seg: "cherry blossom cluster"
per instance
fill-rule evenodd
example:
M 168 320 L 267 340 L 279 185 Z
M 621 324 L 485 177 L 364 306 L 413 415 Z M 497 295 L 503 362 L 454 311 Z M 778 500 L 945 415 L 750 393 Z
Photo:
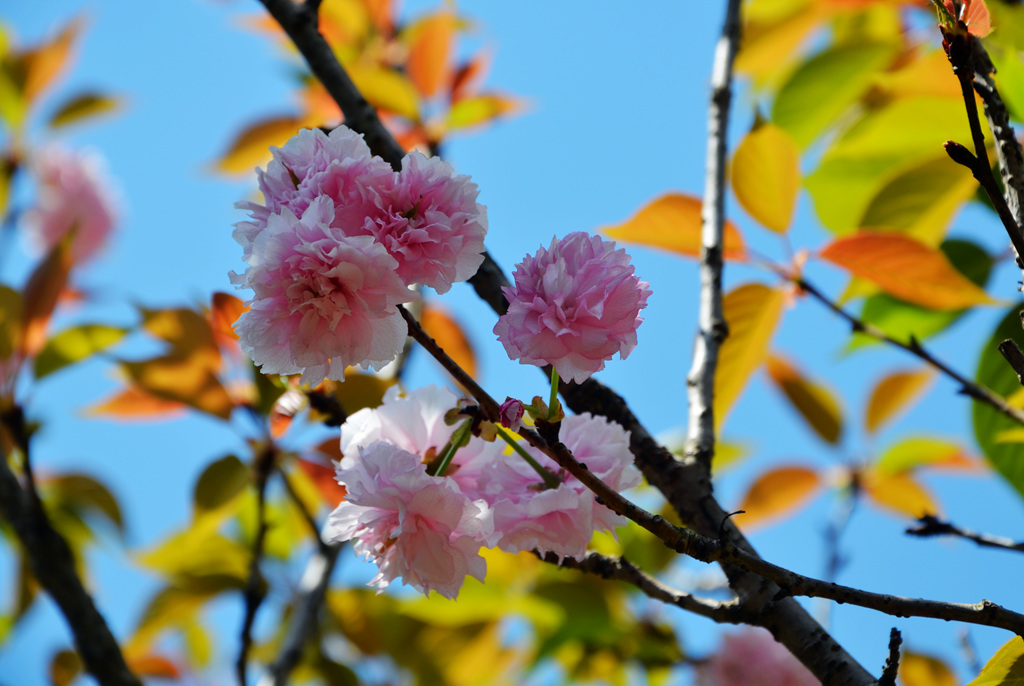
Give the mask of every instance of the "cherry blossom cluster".
M 347 497 L 328 518 L 326 537 L 339 541 L 355 539 L 354 552 L 376 562 L 379 572 L 370 583 L 382 591 L 396 578 L 425 593 L 432 590 L 454 599 L 468 575 L 482 581 L 487 567 L 479 552 L 482 547 L 495 547 L 509 552 L 536 551 L 581 559 L 595 530 L 612 532 L 627 521 L 598 502 L 587 488 L 537 449 L 523 446 L 536 462 L 556 477 L 557 486 L 549 486 L 523 458 L 507 452 L 503 443 L 474 437 L 458 450 L 442 477 L 428 475 L 427 469 L 452 438 L 458 428 L 445 422 L 445 416 L 459 401 L 450 390 L 430 386 L 402 396 L 392 387 L 379 408 L 362 410 L 350 416 L 340 431 L 343 458 L 337 467 L 337 480 L 346 486 Z M 566 417 L 560 424 L 559 438 L 588 469 L 618 491 L 634 487 L 642 480 L 629 452 L 629 434 L 618 425 L 600 417 L 584 414 Z
M 232 283 L 255 292 L 247 311 L 236 324 L 242 346 L 266 374 L 302 374 L 301 382 L 315 384 L 326 378 L 343 381 L 346 366 L 381 368 L 397 356 L 405 342 L 406 327 L 395 306 L 417 299 L 413 284 L 432 287 L 441 294 L 474 274 L 482 261 L 487 224 L 485 208 L 477 202 L 478 188 L 466 175 L 455 175 L 448 163 L 413 152 L 406 156 L 398 173 L 379 157 L 373 156 L 361 136 L 344 126 L 327 133 L 304 129 L 274 153 L 266 169 L 257 171 L 263 202 L 244 202 L 237 205 L 251 214 L 248 220 L 238 223 L 234 235 L 249 266 L 242 275 L 232 273 Z
M 737 632 L 725 634 L 720 648 L 698 671 L 697 683 L 701 686 L 818 686 L 820 681 L 766 630 L 758 627 L 748 627 Z

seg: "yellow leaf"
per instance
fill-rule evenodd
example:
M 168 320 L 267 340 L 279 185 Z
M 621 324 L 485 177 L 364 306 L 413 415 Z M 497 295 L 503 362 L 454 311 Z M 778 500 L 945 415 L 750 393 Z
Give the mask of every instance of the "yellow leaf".
M 816 471 L 805 467 L 793 465 L 779 467 L 764 473 L 749 488 L 738 509 L 743 510 L 744 514 L 738 515 L 736 520 L 745 530 L 754 525 L 790 512 L 807 503 L 818 490 L 822 480 Z
M 235 404 L 202 355 L 166 356 L 138 362 L 122 362 L 121 366 L 135 384 L 146 392 L 165 400 L 176 401 L 225 420 L 229 418 Z
M 53 686 L 69 686 L 83 670 L 84 666 L 77 652 L 65 649 L 55 653 L 51 659 L 50 666 L 50 679 Z
M 819 253 L 822 258 L 848 270 L 855 275 L 870 280 L 892 295 L 912 303 L 938 310 L 956 310 L 984 304 L 993 304 L 997 302 L 956 270 L 942 252 L 907 236 L 863 231 L 852 236 L 837 239 Z
M 408 75 L 420 94 L 428 98 L 436 95 L 441 86 L 450 79 L 451 67 L 450 63 L 457 18 L 449 11 L 442 11 L 418 22 L 410 28 L 411 42 L 406 68 Z
M 672 193 L 661 196 L 645 206 L 630 219 L 619 225 L 602 227 L 598 230 L 612 239 L 666 250 L 686 256 L 699 257 L 702 245 L 701 234 L 701 200 L 695 197 L 676 193 Z M 723 239 L 724 244 L 723 258 L 741 261 L 747 260 L 746 249 L 740 232 L 732 222 L 726 220 Z
M 23 56 L 25 63 L 25 81 L 24 92 L 26 100 L 30 103 L 50 85 L 55 81 L 68 62 L 73 45 L 82 26 L 82 21 L 77 17 L 67 24 L 55 39 L 48 43 L 39 46 L 27 52 Z
M 719 352 L 719 362 L 715 377 L 714 400 L 714 417 L 717 431 L 750 377 L 767 359 L 770 342 L 781 316 L 785 296 L 782 291 L 760 284 L 746 284 L 725 295 L 723 302 L 724 315 L 730 332 Z
M 365 65 L 353 64 L 346 66 L 355 85 L 370 104 L 377 108 L 403 117 L 412 121 L 419 120 L 419 97 L 415 88 L 409 78 L 402 73 L 375 65 Z
M 1014 636 L 988 661 L 976 679 L 965 686 L 1024 686 L 1024 640 L 1019 636 Z
M 445 122 L 446 129 L 453 130 L 468 128 L 486 123 L 505 114 L 513 112 L 520 108 L 520 103 L 512 98 L 491 93 L 485 93 L 480 95 L 464 98 L 454 103 L 448 113 Z
M 23 334 L 23 305 L 21 293 L 0 283 L 0 361 L 9 359 L 20 346 Z
M 933 497 L 908 473 L 889 474 L 870 469 L 862 473 L 861 486 L 874 503 L 886 509 L 917 519 L 926 514 L 939 515 L 941 511 Z
M 733 156 L 731 169 L 732 185 L 738 201 L 751 216 L 767 228 L 778 233 L 785 233 L 791 222 L 800 186 L 799 152 L 790 135 L 775 125 L 768 123 L 753 129 L 738 146 Z
M 872 391 L 865 414 L 865 428 L 870 433 L 874 433 L 882 425 L 907 409 L 918 398 L 934 377 L 932 370 L 927 368 L 914 371 L 902 371 L 889 374 L 878 382 Z
M 944 661 L 931 656 L 905 651 L 901 658 L 899 666 L 899 677 L 902 682 L 903 686 L 957 686 L 958 682 L 955 676 L 949 667 Z
M 821 18 L 820 3 L 804 3 L 781 16 L 749 17 L 735 62 L 735 69 L 740 73 L 750 76 L 757 82 L 776 78 L 780 72 L 779 67 L 794 59 L 802 43 L 819 24 Z M 771 2 L 774 7 L 785 7 L 785 3 Z
M 251 174 L 256 167 L 265 165 L 271 158 L 271 146 L 281 147 L 304 126 L 304 119 L 292 117 L 277 117 L 259 121 L 247 127 L 235 138 L 228 150 L 214 164 L 215 170 L 223 174 L 230 175 Z
M 836 444 L 842 435 L 842 414 L 840 405 L 834 394 L 826 387 L 814 382 L 807 378 L 790 362 L 776 355 L 770 355 L 767 361 L 766 372 L 816 433 L 827 442 Z
M 439 307 L 425 306 L 420 316 L 421 326 L 456 363 L 471 376 L 476 377 L 476 363 L 475 354 L 471 343 L 463 328 L 445 311 Z
M 84 92 L 64 102 L 50 118 L 48 124 L 49 128 L 58 128 L 87 119 L 114 112 L 120 108 L 120 102 L 117 98 L 94 92 Z
M 929 436 L 911 436 L 902 438 L 884 451 L 874 464 L 874 470 L 880 473 L 889 474 L 907 473 L 919 468 L 940 468 L 964 470 L 973 470 L 979 467 L 978 461 L 969 456 L 961 445 L 953 441 Z

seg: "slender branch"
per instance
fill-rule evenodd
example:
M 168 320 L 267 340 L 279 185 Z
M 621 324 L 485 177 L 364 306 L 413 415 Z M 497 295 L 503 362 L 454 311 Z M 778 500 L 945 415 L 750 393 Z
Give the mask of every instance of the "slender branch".
M 869 323 L 863 321 L 846 311 L 803 278 L 791 276 L 792 282 L 823 304 L 849 323 L 854 331 L 862 333 L 906 351 L 924 361 L 955 381 L 960 385 L 959 392 L 988 405 L 1024 426 L 1024 412 L 1010 405 L 1006 399 L 987 388 L 968 379 L 924 349 L 918 341 L 912 337 L 909 343 L 905 343 L 890 336 L 880 329 Z
M 1024 354 L 1013 339 L 1006 339 L 997 346 L 999 351 L 1016 373 L 1019 382 L 1024 386 Z
M 949 522 L 944 522 L 931 515 L 926 515 L 918 519 L 920 526 L 906 530 L 907 534 L 920 537 L 941 536 L 955 536 L 970 540 L 983 547 L 989 547 L 1020 552 L 1024 552 L 1024 543 L 1014 541 L 1008 538 L 979 533 L 958 527 Z
M 713 408 L 714 381 L 720 347 L 728 334 L 722 303 L 723 240 L 726 154 L 726 140 L 732 93 L 732 79 L 733 65 L 740 41 L 739 0 L 729 0 L 724 24 L 716 49 L 712 73 L 712 93 L 708 115 L 708 134 L 705 191 L 702 210 L 702 246 L 699 270 L 700 285 L 698 327 L 691 370 L 687 378 L 689 409 L 688 431 L 685 450 L 687 457 L 696 460 L 709 471 L 714 451 L 715 431 Z
M 264 578 L 260 570 L 260 564 L 262 559 L 265 539 L 268 528 L 266 517 L 266 490 L 268 479 L 274 468 L 276 457 L 276 450 L 271 442 L 255 456 L 253 468 L 257 495 L 257 529 L 249 571 L 248 579 L 244 593 L 245 611 L 241 633 L 239 653 L 236 663 L 236 675 L 240 686 L 247 686 L 247 676 L 248 655 L 252 645 L 252 629 L 257 612 L 266 594 Z
M 63 537 L 53 529 L 39 501 L 29 495 L 20 484 L 4 458 L 0 463 L 0 512 L 11 525 L 23 548 L 23 554 L 27 556 L 32 573 L 58 605 L 73 634 L 76 647 L 88 672 L 103 686 L 141 686 L 141 682 L 132 674 L 110 629 L 77 575 L 72 551 Z
M 298 510 L 305 523 L 309 528 L 314 538 L 318 541 L 321 546 L 325 545 L 320 538 L 320 527 L 299 496 L 286 472 L 279 468 L 277 471 L 288 495 Z
M 882 674 L 878 682 L 878 686 L 896 686 L 896 681 L 899 669 L 900 651 L 902 640 L 900 633 L 896 628 L 892 628 L 890 633 L 889 652 Z

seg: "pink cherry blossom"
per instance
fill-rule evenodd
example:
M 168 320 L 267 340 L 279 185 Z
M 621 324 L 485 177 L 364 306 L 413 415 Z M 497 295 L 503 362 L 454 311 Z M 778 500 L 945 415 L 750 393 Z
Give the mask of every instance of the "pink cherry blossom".
M 521 429 L 523 425 L 522 418 L 525 412 L 525 408 L 522 402 L 511 397 L 507 397 L 505 402 L 500 407 L 500 421 L 503 426 L 514 431 Z
M 299 218 L 288 207 L 268 218 L 267 228 L 256 235 L 248 258 L 249 266 L 243 275 L 232 274 L 233 283 L 254 290 L 254 297 L 247 303 L 250 307 L 235 324 L 241 344 L 265 373 L 286 374 L 302 373 L 301 383 L 317 384 L 325 377 L 342 381 L 347 365 L 380 368 L 395 358 L 404 344 L 408 328 L 395 306 L 417 298 L 395 273 L 396 262 L 383 247 L 369 236 L 346 236 L 329 226 L 335 210 L 329 196 L 319 196 Z
M 235 206 L 250 211 L 250 220 L 237 223 L 234 238 L 243 246 L 244 260 L 248 258 L 257 235 L 266 228 L 270 217 L 288 208 L 296 216 L 301 216 L 316 197 L 327 196 L 334 202 L 334 214 L 329 224 L 346 235 L 362 235 L 368 233 L 364 228 L 367 216 L 376 211 L 379 190 L 395 186 L 395 173 L 387 162 L 373 155 L 361 135 L 342 125 L 327 134 L 318 129 L 300 131 L 281 148 L 272 148 L 273 158 L 265 170 L 256 170 L 264 204 L 242 201 Z
M 702 686 L 819 686 L 819 680 L 764 628 L 749 627 L 737 632 L 724 635 L 721 647 L 698 672 L 698 683 Z
M 638 316 L 651 293 L 649 285 L 636 277 L 628 255 L 613 242 L 581 232 L 575 232 L 560 240 L 554 239 L 548 249 L 543 248 L 517 265 L 514 275 L 515 285 L 502 289 L 510 303 L 507 313 L 499 318 L 493 330 L 512 359 L 518 359 L 522 364 L 553 365 L 561 378 L 579 383 L 587 379 L 617 352 L 624 360 L 637 344 L 636 329 L 643 320 Z
M 74 231 L 71 247 L 71 258 L 76 264 L 95 255 L 106 242 L 118 217 L 110 182 L 105 176 L 102 159 L 98 155 L 71 151 L 52 147 L 41 151 L 31 165 L 39 180 L 39 205 L 29 213 L 27 218 L 31 239 L 44 250 L 49 250 L 70 232 Z
M 419 456 L 385 442 L 377 442 L 363 449 L 358 456 L 346 456 L 337 467 L 337 480 L 347 488 L 347 498 L 330 515 L 326 533 L 329 540 L 343 541 L 355 539 L 354 551 L 378 564 L 379 572 L 370 583 L 382 591 L 396 578 L 426 594 L 433 590 L 448 598 L 456 597 L 467 575 L 483 581 L 487 564 L 479 554 L 480 542 L 488 536 L 489 519 L 485 510 L 461 493 L 453 480 L 428 476 Z
M 399 262 L 399 275 L 409 284 L 418 283 L 432 287 L 439 293 L 446 293 L 453 283 L 467 280 L 474 275 L 482 262 L 487 222 L 485 207 L 476 202 L 479 188 L 465 175 L 455 175 L 451 166 L 439 158 L 427 158 L 416 151 L 405 156 L 395 185 L 391 188 L 381 187 L 378 210 L 365 221 L 367 228 Z

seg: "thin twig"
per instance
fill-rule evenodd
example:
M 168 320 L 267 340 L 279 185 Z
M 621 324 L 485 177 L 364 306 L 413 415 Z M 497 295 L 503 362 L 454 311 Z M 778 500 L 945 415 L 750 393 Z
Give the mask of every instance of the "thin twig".
M 268 528 L 266 517 L 266 487 L 276 461 L 276 451 L 272 443 L 268 443 L 254 458 L 253 470 L 257 495 L 257 530 L 254 542 L 247 583 L 244 592 L 245 610 L 240 639 L 239 653 L 236 664 L 236 675 L 240 686 L 247 686 L 247 677 L 248 655 L 252 645 L 252 628 L 259 608 L 266 594 L 265 581 L 260 569 L 266 535 Z
M 299 511 L 301 516 L 315 538 L 322 547 L 324 545 L 320 538 L 320 528 L 313 516 L 306 507 L 305 504 L 299 496 L 286 472 L 279 468 L 277 471 L 281 479 L 286 491 L 293 503 Z
M 1019 552 L 1024 552 L 1024 543 L 1016 542 L 1011 539 L 972 531 L 958 527 L 949 522 L 944 522 L 931 515 L 925 515 L 918 519 L 920 526 L 906 529 L 907 534 L 920 537 L 943 536 L 954 536 L 970 540 L 983 547 L 990 547 Z
M 881 677 L 878 682 L 878 686 L 896 686 L 896 681 L 899 669 L 900 649 L 902 638 L 899 631 L 894 627 L 890 631 L 889 652 Z
M 77 650 L 87 670 L 101 686 L 141 686 L 141 682 L 130 671 L 115 638 L 77 574 L 72 552 L 64 538 L 53 529 L 45 513 L 36 500 L 23 489 L 5 459 L 0 459 L 0 512 L 10 524 L 19 540 L 34 576 L 56 602 L 72 632 Z
M 724 205 L 725 190 L 726 142 L 732 92 L 733 63 L 739 46 L 741 29 L 738 0 L 729 0 L 722 32 L 717 44 L 712 72 L 712 92 L 708 114 L 708 132 L 705 191 L 702 209 L 702 246 L 699 269 L 700 284 L 698 326 L 691 369 L 687 378 L 689 417 L 685 454 L 704 466 L 709 472 L 714 451 L 715 431 L 713 408 L 714 381 L 720 347 L 728 334 L 722 303 Z
M 910 343 L 905 343 L 890 336 L 880 329 L 869 323 L 863 321 L 849 313 L 826 296 L 813 285 L 801 277 L 790 277 L 792 282 L 804 291 L 812 296 L 850 324 L 854 332 L 860 332 L 899 348 L 921 359 L 961 385 L 959 392 L 988 405 L 1024 426 L 1024 412 L 1010 405 L 1006 399 L 987 388 L 970 380 L 924 349 L 916 339 L 911 336 Z

